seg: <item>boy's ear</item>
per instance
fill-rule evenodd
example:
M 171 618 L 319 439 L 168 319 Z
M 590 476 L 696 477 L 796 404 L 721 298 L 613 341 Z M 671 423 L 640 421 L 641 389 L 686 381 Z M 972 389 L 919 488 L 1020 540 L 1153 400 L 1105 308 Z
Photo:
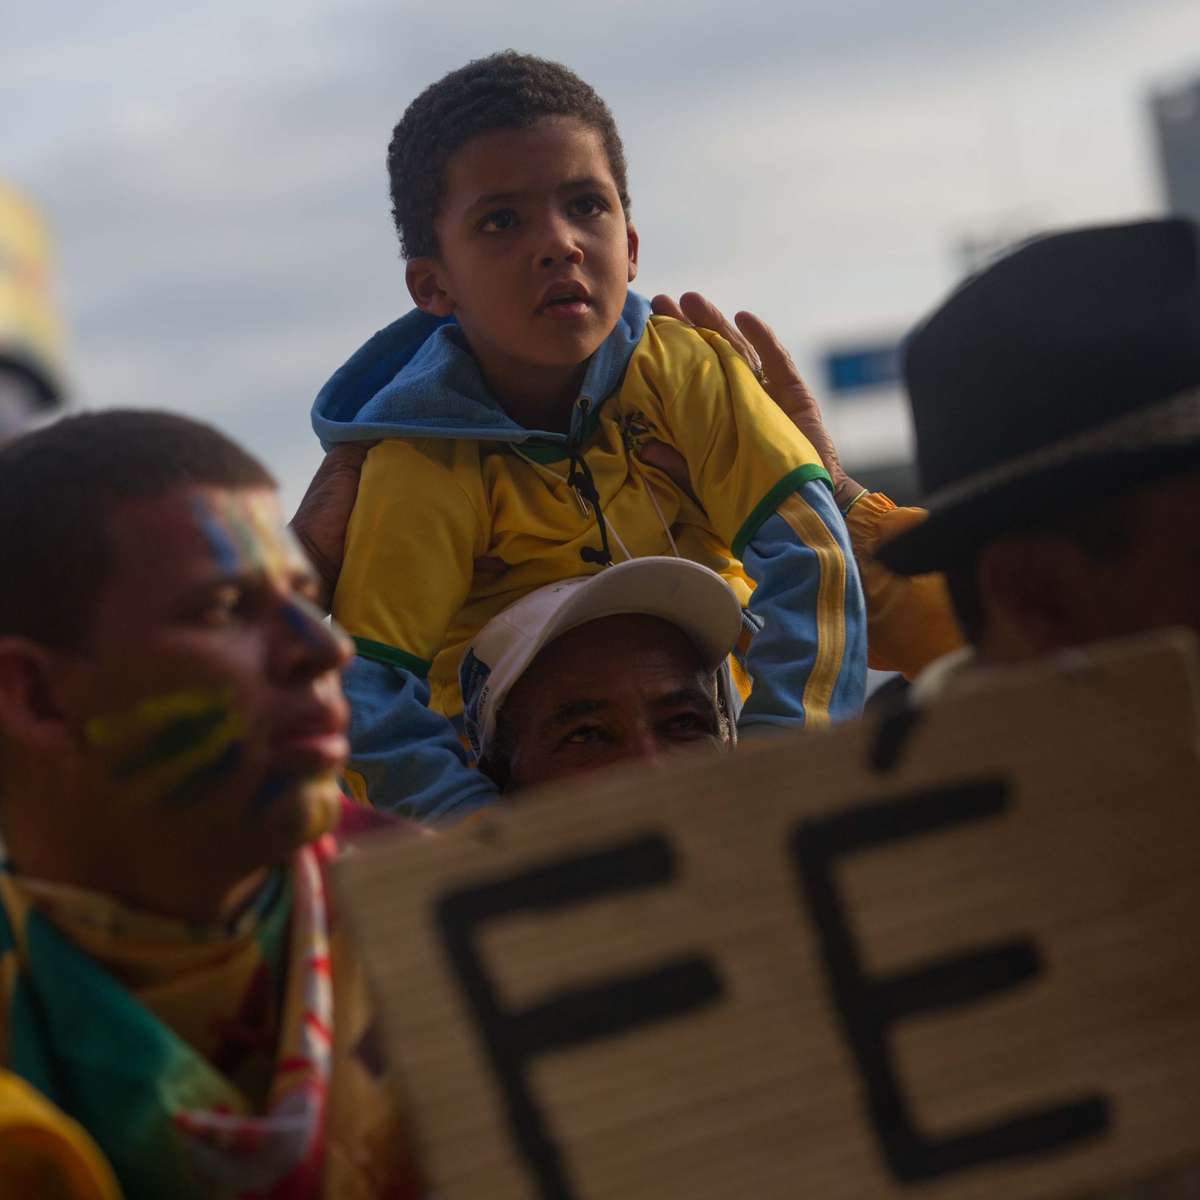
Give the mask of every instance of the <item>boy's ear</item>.
M 637 273 L 639 242 L 639 236 L 633 224 L 627 221 L 627 234 L 629 263 L 628 270 L 628 282 L 633 282 L 636 277 Z
M 27 639 L 16 637 L 2 637 L 0 641 L 0 742 L 10 741 L 34 753 L 61 755 L 71 739 L 71 731 L 58 698 L 56 662 L 53 652 Z
M 442 285 L 441 265 L 435 257 L 425 256 L 409 260 L 406 265 L 406 282 L 412 298 L 417 307 L 427 313 L 441 317 L 452 316 L 456 306 L 453 299 Z

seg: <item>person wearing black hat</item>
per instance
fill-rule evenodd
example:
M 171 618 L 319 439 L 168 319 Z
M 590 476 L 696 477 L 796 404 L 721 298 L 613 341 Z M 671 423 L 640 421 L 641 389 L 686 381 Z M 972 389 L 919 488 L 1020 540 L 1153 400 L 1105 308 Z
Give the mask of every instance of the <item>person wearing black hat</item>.
M 1183 218 L 1069 231 L 1031 241 L 964 283 L 906 339 L 904 371 L 916 428 L 918 462 L 929 518 L 879 547 L 878 559 L 902 575 L 944 570 L 957 616 L 977 661 L 987 664 L 1013 663 L 1070 647 L 1170 625 L 1200 629 L 1200 462 L 1200 228 Z

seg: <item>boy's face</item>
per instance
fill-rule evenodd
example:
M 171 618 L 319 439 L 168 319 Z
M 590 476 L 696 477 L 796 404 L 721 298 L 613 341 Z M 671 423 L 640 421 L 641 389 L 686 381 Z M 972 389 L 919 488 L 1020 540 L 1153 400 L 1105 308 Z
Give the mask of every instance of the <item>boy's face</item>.
M 427 312 L 456 316 L 486 377 L 500 399 L 545 396 L 575 380 L 575 372 L 615 326 L 636 268 L 638 238 L 625 216 L 599 132 L 576 118 L 544 118 L 531 127 L 495 130 L 472 138 L 450 157 L 445 170 L 443 202 L 435 222 L 439 255 L 410 260 L 406 277 L 415 302 Z

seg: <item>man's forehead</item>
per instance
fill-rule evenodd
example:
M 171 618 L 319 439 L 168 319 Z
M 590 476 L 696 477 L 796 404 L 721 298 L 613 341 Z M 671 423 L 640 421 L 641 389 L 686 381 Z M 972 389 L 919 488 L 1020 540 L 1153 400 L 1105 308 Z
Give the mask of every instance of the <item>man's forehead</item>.
M 130 566 L 149 557 L 163 570 L 177 569 L 187 573 L 202 571 L 224 575 L 240 575 L 248 572 L 291 573 L 308 565 L 301 550 L 283 521 L 276 491 L 267 487 L 233 488 L 194 485 L 179 488 L 158 497 L 129 501 L 114 514 L 112 537 L 124 566 Z
M 643 688 L 652 685 L 655 690 L 670 690 L 708 677 L 696 647 L 682 630 L 662 618 L 641 614 L 619 614 L 594 620 L 562 634 L 542 651 L 526 675 L 532 676 L 538 689 L 559 697 L 568 692 L 579 695 L 612 686 L 635 682 Z
M 192 496 L 192 513 L 206 545 L 214 560 L 223 572 L 234 573 L 260 569 L 272 573 L 289 572 L 306 565 L 306 560 L 292 533 L 283 522 L 277 494 L 273 489 L 257 488 L 237 490 L 206 490 Z

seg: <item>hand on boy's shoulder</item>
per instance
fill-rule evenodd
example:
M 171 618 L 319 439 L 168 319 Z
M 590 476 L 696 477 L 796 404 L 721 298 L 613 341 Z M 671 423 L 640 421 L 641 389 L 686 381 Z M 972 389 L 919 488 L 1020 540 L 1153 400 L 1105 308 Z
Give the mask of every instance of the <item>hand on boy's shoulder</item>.
M 657 316 L 669 317 L 685 325 L 715 333 L 722 337 L 756 373 L 761 367 L 762 360 L 758 351 L 736 326 L 727 319 L 718 307 L 698 292 L 686 292 L 677 301 L 666 295 L 656 295 L 651 302 L 652 313 Z
M 818 403 L 805 382 L 786 347 L 770 325 L 752 312 L 742 311 L 735 315 L 735 324 L 729 321 L 718 307 L 698 292 L 686 292 L 678 300 L 666 295 L 656 295 L 651 302 L 652 311 L 656 316 L 673 318 L 677 321 L 718 334 L 725 339 L 758 377 L 766 393 L 811 443 L 830 475 L 839 506 L 861 490 L 857 482 L 846 475 L 840 463 L 835 445 L 824 424 Z

